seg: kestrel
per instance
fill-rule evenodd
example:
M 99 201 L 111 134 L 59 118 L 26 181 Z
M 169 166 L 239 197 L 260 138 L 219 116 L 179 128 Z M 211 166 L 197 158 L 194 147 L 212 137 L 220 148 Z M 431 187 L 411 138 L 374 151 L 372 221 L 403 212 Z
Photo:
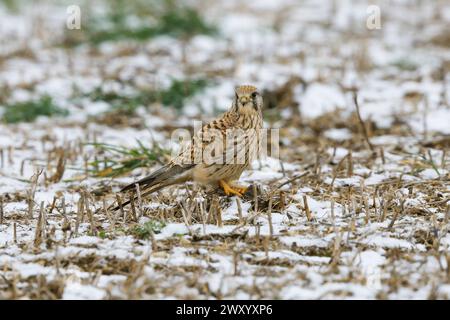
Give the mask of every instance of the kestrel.
M 241 186 L 236 183 L 243 172 L 258 155 L 260 148 L 260 133 L 263 125 L 262 114 L 263 99 L 256 87 L 249 85 L 242 85 L 235 88 L 235 98 L 230 109 L 219 118 L 203 126 L 170 162 L 142 179 L 123 188 L 121 192 L 133 190 L 138 183 L 141 191 L 145 190 L 144 196 L 171 185 L 192 181 L 207 185 L 214 185 L 222 188 L 226 195 L 232 195 L 241 196 L 246 191 L 246 187 Z

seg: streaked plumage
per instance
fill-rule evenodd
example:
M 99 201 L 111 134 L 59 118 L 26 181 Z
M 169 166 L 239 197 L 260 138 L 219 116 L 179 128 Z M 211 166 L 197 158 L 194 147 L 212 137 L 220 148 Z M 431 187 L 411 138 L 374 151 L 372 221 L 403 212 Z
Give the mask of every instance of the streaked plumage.
M 245 85 L 235 88 L 235 98 L 231 108 L 219 118 L 205 125 L 195 134 L 190 143 L 181 148 L 180 153 L 167 164 L 146 177 L 123 188 L 122 192 L 134 189 L 136 184 L 140 185 L 140 190 L 145 190 L 144 196 L 168 186 L 192 180 L 199 183 L 217 185 L 224 189 L 226 195 L 242 195 L 246 188 L 238 186 L 235 182 L 258 154 L 260 141 L 259 135 L 262 128 L 262 98 L 254 86 Z

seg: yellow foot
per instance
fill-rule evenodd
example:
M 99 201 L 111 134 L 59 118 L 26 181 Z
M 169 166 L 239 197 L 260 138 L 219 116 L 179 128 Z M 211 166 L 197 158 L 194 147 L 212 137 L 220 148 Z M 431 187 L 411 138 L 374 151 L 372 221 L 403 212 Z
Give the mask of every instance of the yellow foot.
M 241 197 L 242 197 L 242 195 L 240 191 L 242 188 L 235 188 L 231 187 L 228 183 L 223 180 L 219 180 L 219 184 L 227 196 L 234 195 Z
M 231 185 L 232 188 L 237 191 L 242 195 L 245 194 L 246 190 L 247 192 L 248 187 L 233 185 Z

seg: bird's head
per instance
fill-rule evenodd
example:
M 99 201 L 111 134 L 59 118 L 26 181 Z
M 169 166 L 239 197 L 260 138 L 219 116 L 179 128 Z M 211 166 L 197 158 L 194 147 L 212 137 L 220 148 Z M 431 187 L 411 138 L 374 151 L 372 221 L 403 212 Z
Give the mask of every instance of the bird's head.
M 261 96 L 256 87 L 249 85 L 242 85 L 235 88 L 235 99 L 233 103 L 234 110 L 239 113 L 249 115 L 261 113 L 263 102 L 262 96 Z

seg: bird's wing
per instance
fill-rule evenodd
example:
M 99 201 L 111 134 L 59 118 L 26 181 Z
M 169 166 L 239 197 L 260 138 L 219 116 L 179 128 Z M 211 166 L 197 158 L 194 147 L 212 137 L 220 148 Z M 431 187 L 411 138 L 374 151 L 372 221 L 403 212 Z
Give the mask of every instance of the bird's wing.
M 204 159 L 209 164 L 215 163 L 222 164 L 248 164 L 255 156 L 259 151 L 258 144 L 260 141 L 260 129 L 251 127 L 244 129 L 242 121 L 237 113 L 233 112 L 227 112 L 219 119 L 213 121 L 204 127 L 204 131 L 212 130 L 211 134 L 206 134 L 203 139 L 207 141 L 206 147 L 203 151 L 204 155 Z
M 205 158 L 211 163 L 221 163 L 225 156 L 224 145 L 227 129 L 232 128 L 236 123 L 236 118 L 233 113 L 227 112 L 221 117 L 203 126 L 188 143 L 181 147 L 179 154 L 164 166 L 138 181 L 128 185 L 121 189 L 122 192 L 134 189 L 137 183 L 143 189 L 151 188 L 157 185 L 168 185 L 189 179 L 188 174 L 190 170 L 198 164 L 205 162 Z
M 227 134 L 229 134 L 236 125 L 237 118 L 235 114 L 227 111 L 223 116 L 204 125 L 199 131 L 195 133 L 194 137 L 182 147 L 178 156 L 171 161 L 177 164 L 198 164 L 207 162 L 212 163 L 220 163 L 224 158 L 225 154 L 229 148 L 226 148 Z

